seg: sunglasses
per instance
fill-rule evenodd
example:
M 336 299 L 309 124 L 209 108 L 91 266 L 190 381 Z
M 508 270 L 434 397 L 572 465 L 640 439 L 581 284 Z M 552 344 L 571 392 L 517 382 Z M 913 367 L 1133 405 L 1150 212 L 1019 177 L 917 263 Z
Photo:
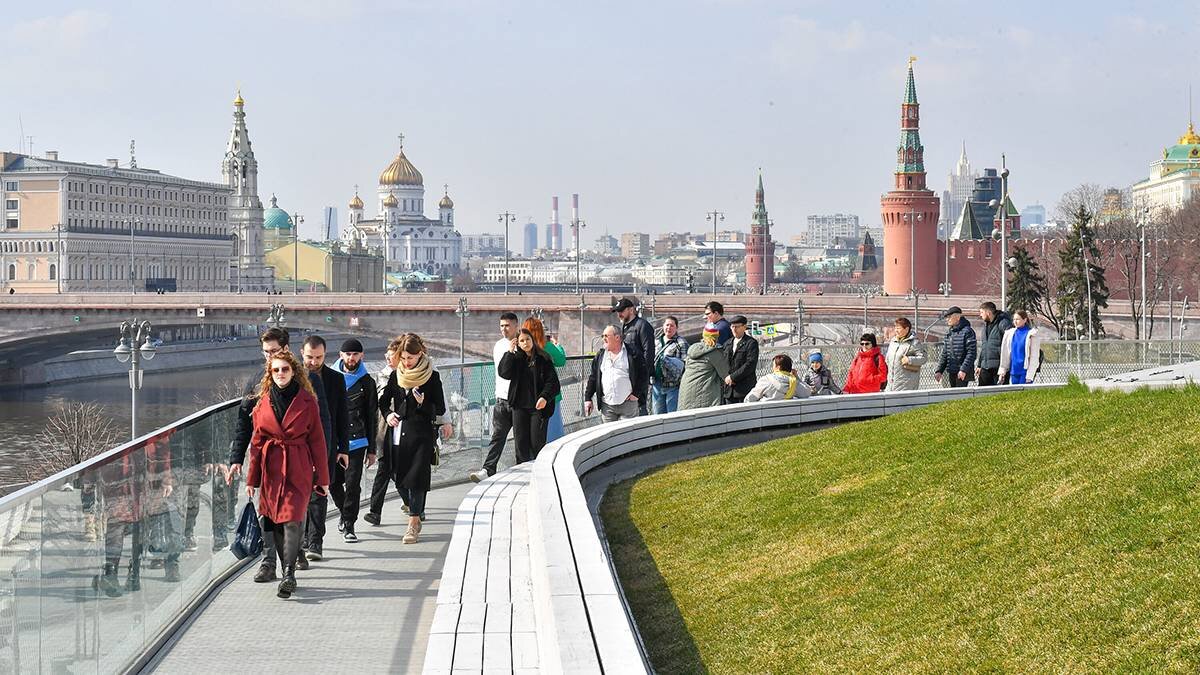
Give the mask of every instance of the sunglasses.
M 872 346 L 872 343 L 864 341 L 859 343 L 861 347 L 862 346 Z
M 282 374 L 283 373 L 288 373 L 292 370 L 290 366 L 285 366 L 283 367 L 276 367 L 271 369 L 272 373 Z

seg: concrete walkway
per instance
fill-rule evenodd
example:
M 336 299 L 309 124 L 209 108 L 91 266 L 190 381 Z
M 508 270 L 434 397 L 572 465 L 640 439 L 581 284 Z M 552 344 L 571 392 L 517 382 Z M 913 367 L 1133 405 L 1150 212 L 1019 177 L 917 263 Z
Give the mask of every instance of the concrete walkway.
M 361 540 L 355 544 L 343 544 L 332 519 L 322 562 L 313 562 L 310 570 L 297 572 L 298 590 L 288 601 L 275 597 L 277 583 L 257 584 L 251 580 L 256 566 L 232 579 L 167 646 L 147 672 L 175 673 L 298 672 L 417 673 L 422 669 L 443 564 L 457 509 L 472 483 L 434 490 L 428 496 L 427 515 L 419 544 L 402 544 L 407 520 L 397 499 L 386 503 L 380 528 L 360 521 L 355 529 Z

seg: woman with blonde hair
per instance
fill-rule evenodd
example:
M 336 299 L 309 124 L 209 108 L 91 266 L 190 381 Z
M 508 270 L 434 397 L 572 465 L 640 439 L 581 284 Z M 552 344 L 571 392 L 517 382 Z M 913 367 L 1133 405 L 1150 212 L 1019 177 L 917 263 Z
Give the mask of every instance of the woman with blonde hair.
M 548 336 L 542 321 L 532 316 L 523 321 L 522 328 L 528 330 L 534 338 L 535 344 L 544 351 L 555 368 L 563 368 L 567 362 L 565 351 L 556 340 Z M 565 435 L 565 431 L 561 409 L 562 396 L 560 391 L 554 399 L 555 404 L 553 413 L 547 422 L 545 443 L 549 443 Z
M 379 411 L 385 418 L 388 428 L 384 442 L 387 469 L 401 496 L 409 508 L 409 524 L 403 539 L 404 544 L 417 543 L 425 514 L 426 497 L 429 490 L 437 436 L 437 419 L 446 413 L 445 397 L 439 373 L 434 369 L 422 338 L 414 333 L 407 333 L 395 343 L 399 356 L 395 371 L 390 374 L 379 401 Z M 442 434 L 448 437 L 452 427 L 447 423 L 442 426 Z
M 299 359 L 288 350 L 274 353 L 268 360 L 252 415 L 253 431 L 250 443 L 246 490 L 252 499 L 259 490 L 258 508 L 264 534 L 273 537 L 283 574 L 276 595 L 287 599 L 296 589 L 295 573 L 309 500 L 314 488 L 319 495 L 327 495 L 330 481 L 325 436 L 321 423 L 316 395 Z

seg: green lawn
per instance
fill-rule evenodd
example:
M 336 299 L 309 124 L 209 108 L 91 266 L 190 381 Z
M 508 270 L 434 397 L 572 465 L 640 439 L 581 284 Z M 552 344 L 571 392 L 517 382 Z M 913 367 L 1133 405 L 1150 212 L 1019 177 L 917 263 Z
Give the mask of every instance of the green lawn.
M 660 672 L 1031 672 L 1159 671 L 1198 672 L 1200 659 L 1200 394 L 1197 390 L 1104 394 L 1088 393 L 1077 385 L 1063 390 L 1027 392 L 948 403 L 878 420 L 849 424 L 671 466 L 612 487 L 601 508 L 619 575 L 656 669 Z

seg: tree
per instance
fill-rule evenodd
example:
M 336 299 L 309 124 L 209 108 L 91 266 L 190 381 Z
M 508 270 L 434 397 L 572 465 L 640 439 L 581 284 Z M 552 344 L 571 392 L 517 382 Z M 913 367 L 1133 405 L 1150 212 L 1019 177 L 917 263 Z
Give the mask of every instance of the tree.
M 1099 309 L 1107 307 L 1109 292 L 1104 277 L 1104 269 L 1100 264 L 1100 254 L 1092 225 L 1092 212 L 1081 203 L 1073 216 L 1072 227 L 1063 247 L 1059 252 L 1060 268 L 1057 290 L 1057 304 L 1060 316 L 1068 329 L 1067 333 L 1074 333 L 1077 340 L 1084 334 L 1101 337 L 1105 334 L 1099 318 Z
M 1044 298 L 1047 294 L 1045 280 L 1040 271 L 1038 264 L 1024 248 L 1016 247 L 1012 257 L 1015 263 L 1010 274 L 1007 311 L 1011 312 L 1017 309 L 1036 312 L 1042 304 Z
M 1089 213 L 1094 215 L 1100 212 L 1104 205 L 1104 191 L 1098 184 L 1084 183 L 1063 194 L 1057 206 L 1057 216 L 1064 221 L 1072 221 L 1078 214 L 1080 207 L 1086 208 Z
M 104 406 L 90 402 L 58 403 L 54 413 L 47 421 L 46 426 L 39 436 L 37 444 L 31 451 L 24 467 L 27 479 L 33 482 L 75 466 L 119 445 L 124 437 Z

